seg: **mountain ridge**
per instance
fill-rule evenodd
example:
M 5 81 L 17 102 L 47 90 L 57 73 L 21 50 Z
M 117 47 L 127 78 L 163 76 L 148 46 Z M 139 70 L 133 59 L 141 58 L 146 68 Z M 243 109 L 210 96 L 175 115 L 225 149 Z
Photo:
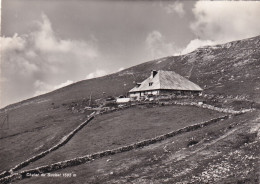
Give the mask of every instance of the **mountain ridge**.
M 106 96 L 116 96 L 127 93 L 132 88 L 133 88 L 136 82 L 140 82 L 149 76 L 151 70 L 172 70 L 185 77 L 202 87 L 206 93 L 233 95 L 243 95 L 250 99 L 260 102 L 259 87 L 260 89 L 260 79 L 257 75 L 260 71 L 260 49 L 260 36 L 254 37 L 211 46 L 204 46 L 184 55 L 174 56 L 169 56 L 145 62 L 112 74 L 97 78 L 79 81 L 72 84 L 45 94 L 31 98 L 6 106 L 2 110 L 28 103 L 39 100 L 51 100 L 62 103 L 62 98 L 71 101 L 87 98 L 91 95 L 94 99 Z M 254 89 L 249 89 L 245 92 L 242 88 L 246 88 L 253 85 Z

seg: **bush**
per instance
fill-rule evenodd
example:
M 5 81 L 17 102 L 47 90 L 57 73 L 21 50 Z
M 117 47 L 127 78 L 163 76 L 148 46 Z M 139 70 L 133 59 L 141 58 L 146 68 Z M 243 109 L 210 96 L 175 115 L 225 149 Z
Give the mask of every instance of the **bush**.
M 198 143 L 200 141 L 194 140 L 190 140 L 187 145 L 187 147 L 193 146 L 194 145 Z

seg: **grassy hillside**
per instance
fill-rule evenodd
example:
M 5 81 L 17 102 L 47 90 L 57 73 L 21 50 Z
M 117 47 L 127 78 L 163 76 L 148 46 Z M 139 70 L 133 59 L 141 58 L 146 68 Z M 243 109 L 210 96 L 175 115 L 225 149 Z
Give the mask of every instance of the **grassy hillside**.
M 27 100 L 21 103 L 27 103 L 36 100 L 49 100 L 61 104 L 65 102 L 70 102 L 84 99 L 88 99 L 91 93 L 94 99 L 104 97 L 103 91 L 105 92 L 105 96 L 116 96 L 126 94 L 130 89 L 134 87 L 136 82 L 140 82 L 149 76 L 151 70 L 172 70 L 188 78 L 202 87 L 206 93 L 232 95 L 232 96 L 241 95 L 254 100 L 260 102 L 260 47 L 260 36 L 257 37 L 241 40 L 219 45 L 200 48 L 188 54 L 180 56 L 173 56 L 162 58 L 144 63 L 124 70 L 119 72 L 102 77 L 78 82 L 68 86 L 35 98 Z M 19 103 L 10 106 L 17 106 Z
M 73 129 L 86 119 L 87 113 L 83 114 L 70 112 L 64 107 L 62 106 L 58 108 L 54 106 L 48 101 L 38 103 L 22 106 L 19 108 L 8 111 L 9 120 L 8 124 L 9 128 L 1 129 L 0 132 L 0 172 L 10 168 L 34 155 L 46 150 L 57 143 L 63 136 L 67 134 Z M 4 113 L 0 114 L 3 115 Z
M 65 160 L 84 155 L 115 148 L 158 136 L 187 126 L 218 117 L 223 116 L 223 113 L 191 106 L 172 106 L 152 107 L 140 106 L 114 112 L 97 117 L 93 120 L 85 127 L 68 143 L 57 151 L 55 151 L 44 158 L 30 165 L 28 168 L 32 168 Z
M 114 74 L 96 79 L 80 82 L 56 92 L 58 94 L 62 93 L 67 99 L 74 98 L 82 98 L 82 92 L 87 99 L 90 92 L 91 92 L 97 96 L 101 95 L 103 91 L 107 93 L 107 95 L 117 95 L 124 94 L 135 85 L 135 82 L 140 82 L 150 75 L 150 71 L 154 69 L 171 70 L 175 71 L 181 75 L 187 77 L 192 81 L 204 88 L 206 93 L 210 93 L 232 95 L 242 95 L 247 96 L 251 99 L 260 100 L 260 75 L 260 36 L 254 38 L 242 40 L 220 45 L 198 49 L 188 54 L 181 56 L 166 57 L 157 60 L 144 63 Z
M 249 100 L 260 102 L 260 37 L 260 36 L 252 38 L 215 46 L 201 48 L 182 56 L 175 56 L 167 57 L 141 64 L 116 73 L 99 78 L 81 81 L 49 93 L 11 105 L 5 108 L 0 110 L 0 119 L 8 115 L 9 119 L 8 126 L 4 129 L 0 129 L 0 171 L 6 170 L 34 155 L 49 148 L 57 143 L 61 138 L 86 119 L 87 115 L 91 112 L 74 111 L 72 106 L 85 108 L 88 104 L 88 99 L 91 93 L 93 99 L 109 96 L 116 96 L 125 94 L 134 86 L 136 82 L 140 82 L 150 75 L 150 71 L 154 69 L 173 70 L 181 75 L 185 76 L 205 89 L 203 93 L 210 94 L 215 94 L 232 95 L 233 98 L 238 95 L 244 97 Z M 126 114 L 119 117 L 124 117 L 120 121 L 127 119 Z M 166 124 L 165 129 L 169 125 L 165 119 Z M 119 133 L 118 136 L 123 136 Z M 125 140 L 129 139 L 126 136 Z
M 68 183 L 163 183 L 238 183 L 259 184 L 259 166 L 258 164 L 260 151 L 259 136 L 257 138 L 257 130 L 259 130 L 259 111 L 257 112 L 249 113 L 234 117 L 191 132 L 185 133 L 147 147 L 98 159 L 88 163 L 66 168 L 53 173 L 70 173 L 75 175 L 75 177 L 34 177 L 15 182 L 18 184 L 35 183 L 39 184 L 52 183 L 61 184 Z

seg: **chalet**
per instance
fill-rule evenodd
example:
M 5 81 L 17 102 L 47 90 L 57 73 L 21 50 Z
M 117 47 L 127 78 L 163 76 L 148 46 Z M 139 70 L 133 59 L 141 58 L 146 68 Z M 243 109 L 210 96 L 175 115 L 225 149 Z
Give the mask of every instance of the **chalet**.
M 201 88 L 196 84 L 192 82 L 178 74 L 172 71 L 165 71 L 161 70 L 157 71 L 153 70 L 151 73 L 150 77 L 145 80 L 141 83 L 137 83 L 137 85 L 132 89 L 128 93 L 130 98 L 136 98 L 138 99 L 143 96 L 154 95 L 169 95 L 167 94 L 183 95 L 198 94 L 202 92 L 202 88 Z

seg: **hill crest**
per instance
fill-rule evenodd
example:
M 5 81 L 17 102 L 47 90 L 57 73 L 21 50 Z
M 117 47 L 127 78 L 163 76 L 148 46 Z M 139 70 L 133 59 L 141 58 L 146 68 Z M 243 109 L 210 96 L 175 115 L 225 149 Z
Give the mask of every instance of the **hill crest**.
M 124 94 L 134 87 L 136 82 L 141 82 L 149 76 L 151 70 L 167 70 L 174 71 L 187 78 L 205 89 L 205 93 L 231 95 L 235 96 L 240 95 L 244 96 L 249 99 L 255 100 L 260 103 L 260 76 L 257 75 L 260 73 L 260 36 L 255 37 L 212 46 L 205 46 L 197 49 L 185 55 L 165 57 L 143 63 L 118 72 L 101 77 L 77 82 L 70 85 L 45 94 L 10 105 L 1 110 L 19 106 L 23 104 L 28 104 L 37 101 L 42 101 L 49 100 L 61 103 L 65 101 L 72 101 L 89 98 L 90 94 L 92 94 L 93 98 L 100 98 L 105 96 L 116 96 Z

